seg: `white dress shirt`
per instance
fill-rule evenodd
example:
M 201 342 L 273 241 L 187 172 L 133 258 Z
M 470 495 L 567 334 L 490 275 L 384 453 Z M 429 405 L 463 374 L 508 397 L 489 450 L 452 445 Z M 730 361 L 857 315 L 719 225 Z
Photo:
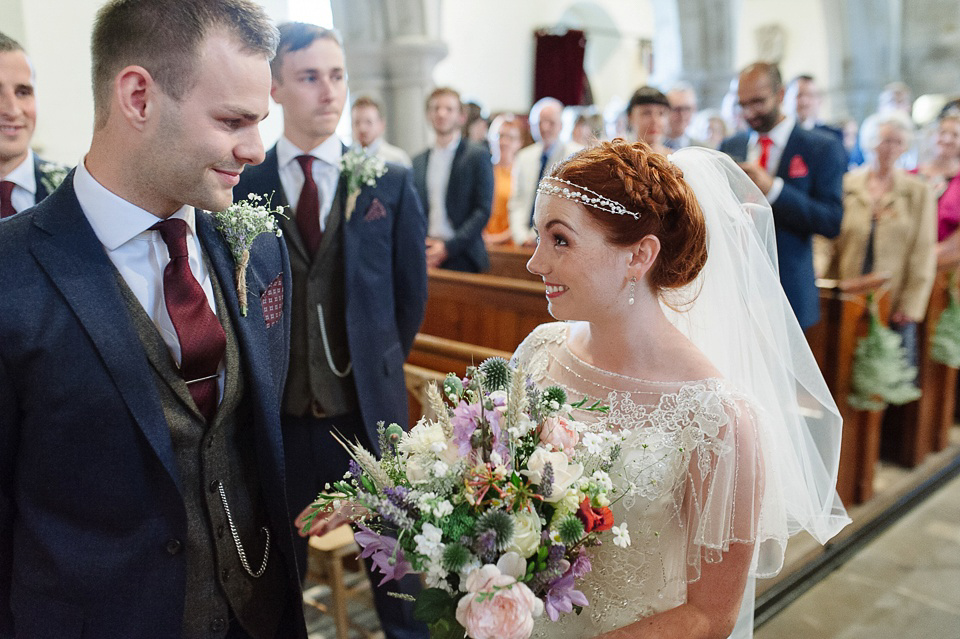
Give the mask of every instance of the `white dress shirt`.
M 429 210 L 428 217 L 428 236 L 445 241 L 452 239 L 455 233 L 446 211 L 446 200 L 453 160 L 458 146 L 461 140 L 461 136 L 457 135 L 449 144 L 443 147 L 435 145 L 429 155 L 426 176 L 426 184 Z
M 399 148 L 386 142 L 383 137 L 375 139 L 368 147 L 362 147 L 358 144 L 355 144 L 354 148 L 359 149 L 366 153 L 367 155 L 380 158 L 385 162 L 395 163 L 409 168 L 413 165 L 410 158 L 406 152 Z
M 770 204 L 774 203 L 783 189 L 784 181 L 777 174 L 784 149 L 797 121 L 791 116 L 786 116 L 766 134 L 773 141 L 768 150 L 767 172 L 773 177 L 773 183 L 769 191 L 765 196 Z M 758 163 L 763 148 L 759 143 L 760 134 L 752 130 L 748 142 L 747 161 Z
M 170 259 L 167 247 L 158 231 L 150 230 L 159 218 L 116 195 L 100 184 L 89 172 L 81 159 L 77 166 L 74 178 L 74 190 L 83 212 L 109 257 L 156 327 L 178 366 L 181 361 L 180 343 L 165 304 L 163 292 L 163 272 Z M 196 232 L 195 211 L 192 206 L 185 205 L 167 219 L 178 218 L 187 223 L 187 246 L 190 269 L 202 288 L 209 304 L 215 315 L 217 311 L 209 272 L 202 256 L 201 244 Z M 222 398 L 225 364 L 221 360 L 218 382 Z
M 9 181 L 15 184 L 11 194 L 11 202 L 17 214 L 35 205 L 37 188 L 36 179 L 34 157 L 32 150 L 28 149 L 28 153 L 25 159 L 7 175 L 3 177 L 1 181 Z
M 282 135 L 277 144 L 278 168 L 280 179 L 286 198 L 294 213 L 305 181 L 302 168 L 296 157 L 303 155 L 311 155 L 317 160 L 312 163 L 312 174 L 319 190 L 320 202 L 320 229 L 323 230 L 333 202 L 340 176 L 340 163 L 343 151 L 343 145 L 335 135 L 331 135 L 317 147 L 309 151 L 305 151 L 299 148 Z

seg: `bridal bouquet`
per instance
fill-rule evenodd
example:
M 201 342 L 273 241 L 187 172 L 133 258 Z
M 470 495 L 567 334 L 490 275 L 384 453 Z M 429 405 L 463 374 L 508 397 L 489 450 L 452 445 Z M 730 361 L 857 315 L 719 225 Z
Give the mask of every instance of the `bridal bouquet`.
M 429 625 L 433 638 L 526 639 L 533 632 L 534 619 L 545 612 L 552 621 L 589 603 L 577 588 L 578 580 L 591 570 L 590 551 L 608 530 L 614 544 L 626 547 L 631 541 L 625 524 L 616 527 L 609 506 L 616 492 L 608 472 L 620 453 L 620 436 L 615 433 L 590 433 L 570 416 L 572 409 L 606 411 L 600 402 L 568 404 L 565 392 L 557 386 L 539 390 L 503 359 L 494 358 L 468 370 L 465 379 L 449 374 L 441 389 L 430 388 L 431 420 L 425 417 L 407 433 L 395 424 L 380 430 L 381 460 L 359 446 L 342 441 L 353 457 L 349 473 L 314 503 L 315 512 L 304 521 L 307 530 L 316 514 L 352 504 L 368 510 L 358 524 L 355 539 L 386 581 L 412 573 L 424 574 L 428 587 L 416 598 L 415 615 Z

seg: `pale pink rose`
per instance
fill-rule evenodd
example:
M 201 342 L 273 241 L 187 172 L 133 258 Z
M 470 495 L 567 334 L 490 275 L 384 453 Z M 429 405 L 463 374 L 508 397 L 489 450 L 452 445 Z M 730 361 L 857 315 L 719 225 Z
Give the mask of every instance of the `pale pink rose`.
M 470 639 L 528 639 L 532 633 L 535 618 L 540 616 L 544 609 L 543 602 L 535 596 L 525 584 L 517 582 L 514 577 L 502 573 L 495 565 L 488 564 L 471 572 L 465 583 L 467 592 L 458 602 L 456 619 L 466 630 Z
M 573 455 L 575 446 L 579 441 L 579 434 L 573 423 L 560 416 L 554 416 L 546 419 L 541 427 L 540 434 L 540 441 L 544 444 L 552 445 L 554 449 L 566 452 L 569 457 Z

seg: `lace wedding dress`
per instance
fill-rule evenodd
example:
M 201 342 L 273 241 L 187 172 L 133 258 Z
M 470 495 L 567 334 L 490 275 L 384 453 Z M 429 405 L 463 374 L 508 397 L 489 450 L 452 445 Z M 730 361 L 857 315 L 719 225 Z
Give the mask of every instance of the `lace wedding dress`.
M 571 402 L 586 396 L 603 401 L 609 408 L 607 414 L 575 410 L 574 417 L 593 430 L 614 430 L 626 433 L 621 456 L 610 475 L 623 497 L 612 506 L 617 524 L 627 523 L 632 544 L 625 549 L 608 542 L 591 551 L 592 571 L 579 582 L 590 603 L 579 616 L 571 612 L 556 622 L 541 618 L 533 637 L 587 639 L 685 603 L 688 583 L 699 578 L 701 561 L 718 561 L 729 544 L 739 542 L 775 543 L 782 554 L 787 532 L 766 530 L 764 539 L 757 539 L 758 508 L 766 486 L 759 431 L 752 402 L 722 380 L 717 378 L 679 382 L 646 381 L 604 371 L 576 357 L 567 346 L 567 324 L 560 322 L 540 326 L 523 341 L 513 360 L 539 386 L 558 385 L 566 389 Z

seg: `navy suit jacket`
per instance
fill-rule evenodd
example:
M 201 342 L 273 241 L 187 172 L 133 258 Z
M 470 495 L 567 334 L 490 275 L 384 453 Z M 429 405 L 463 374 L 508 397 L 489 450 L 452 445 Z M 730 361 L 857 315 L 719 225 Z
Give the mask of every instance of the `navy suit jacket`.
M 121 293 L 117 273 L 76 200 L 71 173 L 60 187 L 39 205 L 0 224 L 0 520 L 0 638 L 145 637 L 180 637 L 185 593 L 185 556 L 172 541 L 187 537 L 187 521 L 171 437 L 148 359 Z M 197 211 L 197 230 L 213 273 L 219 279 L 243 357 L 263 496 L 278 549 L 286 564 L 289 588 L 276 594 L 288 601 L 284 633 L 305 638 L 299 582 L 293 556 L 293 530 L 287 515 L 279 410 L 289 348 L 289 297 L 283 320 L 267 329 L 257 297 L 280 273 L 289 292 L 289 261 L 283 241 L 264 235 L 253 246 L 247 280 L 251 298 L 248 315 L 241 318 L 234 280 L 234 262 L 210 215 Z
M 363 185 L 350 220 L 343 223 L 346 299 L 346 320 L 349 348 L 361 413 L 371 442 L 376 446 L 377 440 L 376 425 L 378 421 L 395 422 L 405 426 L 408 420 L 406 387 L 402 368 L 424 317 L 427 295 L 425 255 L 426 219 L 413 185 L 410 169 L 387 162 L 387 171 L 373 186 Z M 272 205 L 285 207 L 287 215 L 292 215 L 279 176 L 276 146 L 267 152 L 264 163 L 246 168 L 234 190 L 235 200 L 244 199 L 251 193 L 272 196 Z M 304 246 L 299 237 L 286 237 L 291 251 L 304 251 Z M 368 217 L 375 198 L 384 207 L 384 215 Z
M 489 270 L 489 259 L 482 236 L 492 210 L 493 190 L 493 170 L 489 153 L 485 148 L 462 138 L 455 152 L 446 197 L 446 211 L 455 233 L 454 237 L 445 243 L 448 257 L 442 267 L 465 271 L 480 272 Z M 428 205 L 429 201 L 426 181 L 427 167 L 431 150 L 427 149 L 413 159 L 414 182 L 421 201 Z
M 842 182 L 846 167 L 846 153 L 838 140 L 829 134 L 807 131 L 796 125 L 788 138 L 776 175 L 784 180 L 783 189 L 772 207 L 775 224 L 780 277 L 783 288 L 801 326 L 806 329 L 819 321 L 819 297 L 815 282 L 812 235 L 817 234 L 830 238 L 839 234 L 843 212 L 842 197 Z M 746 159 L 749 133 L 744 131 L 725 140 L 719 149 L 739 161 Z

